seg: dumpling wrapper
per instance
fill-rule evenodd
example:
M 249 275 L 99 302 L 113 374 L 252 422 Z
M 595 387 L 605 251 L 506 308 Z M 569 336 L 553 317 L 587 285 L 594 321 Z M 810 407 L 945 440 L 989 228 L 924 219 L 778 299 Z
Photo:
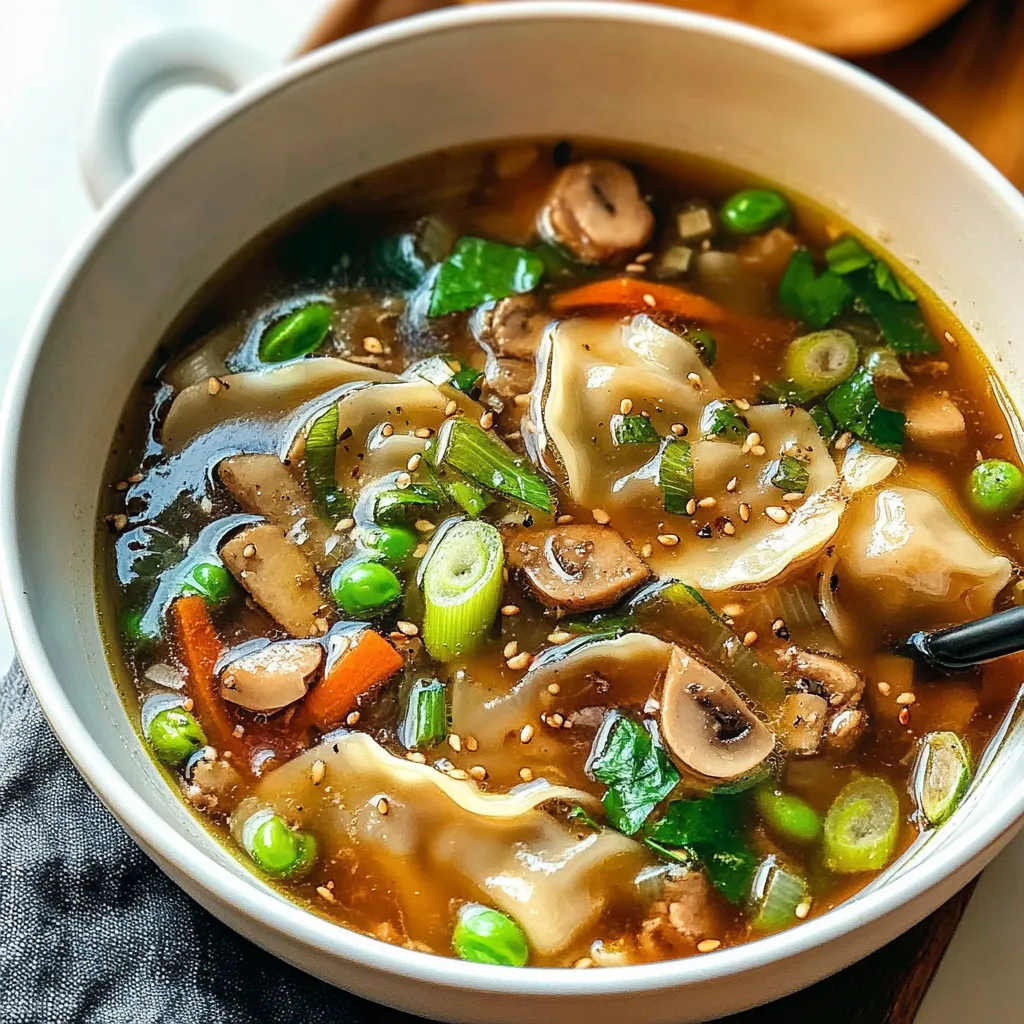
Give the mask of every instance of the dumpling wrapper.
M 995 598 L 1011 578 L 1012 562 L 982 543 L 959 516 L 936 493 L 916 487 L 892 486 L 854 502 L 821 569 L 821 603 L 825 614 L 837 637 L 845 644 L 855 643 L 861 629 L 876 632 L 881 622 L 888 637 L 901 638 L 917 630 L 965 622 L 992 613 Z M 869 618 L 858 613 L 863 607 L 872 610 Z
M 451 901 L 480 901 L 509 913 L 522 925 L 537 963 L 554 957 L 577 942 L 589 942 L 591 930 L 609 903 L 632 896 L 635 874 L 652 860 L 641 845 L 607 829 L 581 837 L 538 807 L 551 799 L 593 808 L 596 800 L 585 793 L 539 782 L 506 794 L 481 793 L 474 782 L 454 780 L 431 767 L 393 756 L 364 733 L 339 733 L 264 776 L 232 816 L 231 830 L 237 837 L 248 815 L 267 806 L 315 834 L 319 845 L 319 872 L 334 880 L 337 902 L 354 911 L 352 924 L 371 931 L 380 923 L 382 894 L 390 904 L 386 915 L 403 923 L 408 939 L 439 951 L 449 950 L 454 916 Z M 320 785 L 313 784 L 310 770 L 315 760 L 323 761 L 327 770 Z M 381 814 L 377 805 L 382 798 L 388 802 L 387 814 Z M 374 893 L 365 905 L 361 904 L 360 893 Z

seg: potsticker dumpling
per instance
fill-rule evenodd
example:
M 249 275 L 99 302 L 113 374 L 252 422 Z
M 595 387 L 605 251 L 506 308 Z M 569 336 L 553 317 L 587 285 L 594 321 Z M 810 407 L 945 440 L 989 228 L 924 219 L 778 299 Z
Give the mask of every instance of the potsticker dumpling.
M 1009 559 L 986 547 L 936 494 L 916 487 L 890 486 L 854 502 L 820 568 L 822 604 L 831 627 L 843 643 L 855 642 L 859 629 L 870 629 L 869 623 L 883 623 L 891 637 L 902 637 L 914 631 L 968 621 L 992 613 L 994 599 L 1009 580 L 1013 568 Z
M 406 941 L 443 952 L 449 949 L 454 901 L 481 901 L 511 914 L 521 924 L 537 962 L 542 963 L 587 937 L 607 906 L 632 894 L 635 875 L 652 860 L 640 844 L 607 829 L 578 834 L 539 807 L 553 799 L 594 809 L 596 801 L 586 793 L 539 783 L 505 794 L 482 794 L 474 782 L 454 780 L 432 767 L 392 756 L 365 733 L 339 733 L 264 776 L 231 817 L 232 832 L 239 835 L 249 815 L 268 807 L 316 835 L 324 880 L 334 882 L 335 900 L 349 909 L 357 926 L 361 923 L 358 894 L 376 889 L 393 903 L 391 918 L 403 921 Z M 364 926 L 370 931 L 382 917 L 379 906 L 367 908 Z M 323 763 L 324 773 L 312 772 L 316 761 Z

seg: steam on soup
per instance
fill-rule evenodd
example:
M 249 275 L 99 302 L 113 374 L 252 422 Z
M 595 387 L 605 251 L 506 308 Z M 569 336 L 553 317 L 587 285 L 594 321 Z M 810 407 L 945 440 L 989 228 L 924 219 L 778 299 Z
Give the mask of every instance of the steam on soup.
M 238 259 L 186 317 L 128 410 L 112 461 L 101 576 L 112 656 L 145 739 L 187 801 L 257 872 L 318 914 L 392 943 L 492 964 L 604 966 L 704 953 L 798 924 L 849 896 L 954 810 L 1020 679 L 1013 658 L 956 679 L 935 679 L 889 651 L 908 632 L 970 620 L 1013 600 L 1023 476 L 985 366 L 963 331 L 875 248 L 828 215 L 729 171 L 651 153 L 623 155 L 564 143 L 440 154 L 346 187 Z

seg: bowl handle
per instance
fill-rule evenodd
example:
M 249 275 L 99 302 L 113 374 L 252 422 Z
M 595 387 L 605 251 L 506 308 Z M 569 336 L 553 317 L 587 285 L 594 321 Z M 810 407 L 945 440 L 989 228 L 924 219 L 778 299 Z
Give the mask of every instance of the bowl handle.
M 130 145 L 132 129 L 146 106 L 162 93 L 184 84 L 203 84 L 229 92 L 236 91 L 270 68 L 273 63 L 269 58 L 228 36 L 198 27 L 179 27 L 164 30 L 131 40 L 115 53 L 103 72 L 87 118 L 80 153 L 80 165 L 87 189 L 96 205 L 100 207 L 133 173 L 135 168 Z

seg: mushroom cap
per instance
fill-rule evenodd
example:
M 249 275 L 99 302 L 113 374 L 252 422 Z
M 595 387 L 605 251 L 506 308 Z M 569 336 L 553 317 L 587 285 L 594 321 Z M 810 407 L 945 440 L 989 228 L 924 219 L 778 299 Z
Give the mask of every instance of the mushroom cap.
M 700 776 L 719 781 L 735 780 L 750 773 L 764 763 L 775 748 L 775 736 L 752 711 L 731 685 L 723 680 L 712 669 L 675 646 L 670 657 L 661 700 L 661 733 L 668 750 L 683 767 Z
M 505 538 L 507 560 L 511 568 L 519 571 L 538 599 L 545 605 L 579 611 L 608 607 L 648 578 L 650 572 L 646 564 L 637 557 L 618 533 L 607 527 L 581 524 L 547 529 L 525 528 L 510 531 Z
M 323 649 L 318 642 L 279 641 L 269 643 L 250 653 L 241 656 L 225 665 L 220 674 L 221 692 L 224 699 L 252 711 L 261 712 L 276 711 L 304 697 L 310 681 L 320 667 L 323 657 Z

